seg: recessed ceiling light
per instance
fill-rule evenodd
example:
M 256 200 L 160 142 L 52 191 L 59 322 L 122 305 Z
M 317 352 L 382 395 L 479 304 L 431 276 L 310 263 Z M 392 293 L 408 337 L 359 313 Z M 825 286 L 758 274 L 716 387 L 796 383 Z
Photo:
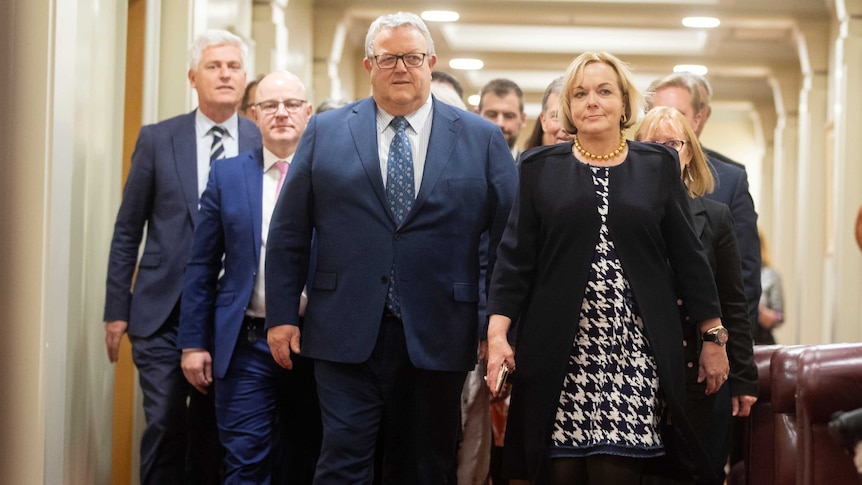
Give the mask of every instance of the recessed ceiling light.
M 460 17 L 458 13 L 454 11 L 434 10 L 427 11 L 423 11 L 421 14 L 421 18 L 427 21 L 434 22 L 452 22 L 457 21 Z
M 720 26 L 720 19 L 713 17 L 686 17 L 682 19 L 682 23 L 685 27 L 698 28 L 714 28 Z
M 453 69 L 460 70 L 477 70 L 482 69 L 484 65 L 483 61 L 479 59 L 465 58 L 454 58 L 449 61 L 449 67 Z
M 676 72 L 690 72 L 701 76 L 706 75 L 708 71 L 707 67 L 703 65 L 689 64 L 682 64 L 674 66 L 673 71 Z

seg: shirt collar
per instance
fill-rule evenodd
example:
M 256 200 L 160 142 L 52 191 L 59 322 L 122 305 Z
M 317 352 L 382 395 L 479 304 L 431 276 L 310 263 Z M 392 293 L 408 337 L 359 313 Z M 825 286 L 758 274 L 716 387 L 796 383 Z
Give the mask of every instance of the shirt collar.
M 291 164 L 293 158 L 293 154 L 285 158 L 280 158 L 278 157 L 265 147 L 263 148 L 264 168 L 264 172 L 268 172 L 274 166 L 276 162 L 280 160 L 284 160 Z
M 420 132 L 429 119 L 429 114 L 432 108 L 432 98 L 429 92 L 429 95 L 425 102 L 414 112 L 404 116 L 415 132 Z M 378 136 L 387 128 L 395 117 L 384 110 L 377 105 L 377 120 Z
M 238 115 L 235 113 L 228 119 L 221 123 L 216 123 L 203 114 L 199 108 L 195 112 L 195 121 L 197 134 L 199 138 L 207 135 L 212 127 L 218 124 L 227 130 L 227 136 L 235 140 L 238 140 Z

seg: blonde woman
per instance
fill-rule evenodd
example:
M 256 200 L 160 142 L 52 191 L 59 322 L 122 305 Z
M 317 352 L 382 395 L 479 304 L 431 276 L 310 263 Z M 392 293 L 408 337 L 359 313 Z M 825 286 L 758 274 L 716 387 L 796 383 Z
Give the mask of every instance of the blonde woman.
M 685 337 L 686 377 L 686 415 L 703 442 L 716 473 L 722 477 L 729 450 L 730 416 L 747 416 L 757 397 L 757 372 L 753 360 L 753 342 L 747 317 L 746 300 L 739 253 L 730 209 L 725 205 L 702 196 L 713 190 L 714 182 L 705 154 L 694 131 L 683 114 L 673 107 L 656 107 L 648 112 L 635 135 L 636 140 L 663 144 L 678 154 L 681 176 L 690 196 L 689 203 L 695 229 L 707 254 L 718 291 L 722 314 L 722 321 L 728 332 L 727 352 L 730 365 L 729 380 L 718 393 L 709 394 L 693 368 L 704 344 L 688 325 L 682 325 Z M 683 322 L 687 316 L 689 303 L 684 300 L 681 307 Z
M 634 124 L 642 102 L 626 64 L 609 53 L 584 53 L 570 64 L 564 79 L 559 111 L 563 128 L 574 135 L 574 141 L 534 149 L 522 158 L 519 192 L 498 251 L 489 294 L 489 345 L 488 382 L 493 394 L 499 369 L 504 363 L 513 369 L 513 385 L 503 465 L 513 478 L 525 477 L 536 483 L 565 484 L 639 484 L 646 462 L 673 450 L 694 453 L 705 479 L 710 469 L 684 414 L 684 371 L 676 287 L 693 306 L 691 325 L 699 334 L 722 327 L 714 280 L 701 276 L 710 272 L 709 264 L 690 222 L 686 194 L 679 181 L 678 159 L 662 146 L 626 141 L 622 131 Z M 698 367 L 711 393 L 722 385 L 729 369 L 723 345 L 706 343 Z M 506 337 L 513 320 L 517 319 L 516 356 Z

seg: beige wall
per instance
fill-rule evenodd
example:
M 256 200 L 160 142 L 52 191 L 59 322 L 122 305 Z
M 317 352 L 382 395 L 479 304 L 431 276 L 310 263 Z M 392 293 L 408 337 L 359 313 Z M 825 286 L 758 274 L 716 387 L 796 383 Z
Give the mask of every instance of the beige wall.
M 4 227 L 0 251 L 0 306 L 5 329 L 0 352 L 0 456 L 0 483 L 104 483 L 110 466 L 110 403 L 111 373 L 101 340 L 101 298 L 112 207 L 118 193 L 120 127 L 114 120 L 121 119 L 122 81 L 115 68 L 123 63 L 124 4 L 110 2 L 97 7 L 83 1 L 6 0 L 0 8 L 0 30 L 3 36 L 1 90 L 8 94 L 0 99 L 2 163 L 0 183 L 0 224 Z
M 44 233 L 44 182 L 48 149 L 46 145 L 48 73 L 49 27 L 42 19 L 50 18 L 49 1 L 10 0 L 0 4 L 0 31 L 2 36 L 0 56 L 0 90 L 8 95 L 0 96 L 0 111 L 3 115 L 0 138 L 0 226 L 4 228 L 0 241 L 0 318 L 4 323 L 4 336 L 0 347 L 0 436 L 0 483 L 40 483 L 44 476 L 45 416 L 41 341 L 43 329 L 42 293 L 44 256 L 42 252 Z

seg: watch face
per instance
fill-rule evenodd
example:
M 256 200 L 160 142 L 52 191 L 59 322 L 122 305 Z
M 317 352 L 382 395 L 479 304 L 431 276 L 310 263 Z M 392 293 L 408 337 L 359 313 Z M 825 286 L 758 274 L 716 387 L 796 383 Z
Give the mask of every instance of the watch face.
M 721 345 L 725 345 L 728 340 L 728 331 L 723 327 L 719 327 L 711 330 L 703 334 L 702 338 L 704 342 L 705 341 L 712 342 Z
M 716 336 L 717 342 L 721 344 L 722 345 L 726 344 L 728 340 L 728 333 L 726 329 L 725 328 L 721 328 L 716 332 Z

